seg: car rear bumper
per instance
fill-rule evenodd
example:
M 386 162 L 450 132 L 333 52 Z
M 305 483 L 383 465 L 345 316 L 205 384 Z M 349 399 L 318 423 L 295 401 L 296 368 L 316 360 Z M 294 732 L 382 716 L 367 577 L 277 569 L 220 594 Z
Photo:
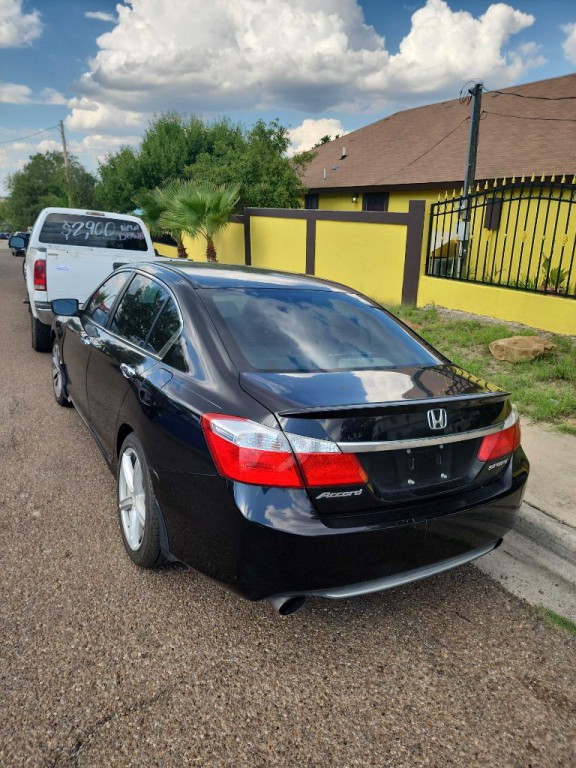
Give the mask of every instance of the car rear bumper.
M 196 476 L 193 494 L 185 477 L 174 478 L 182 487 L 173 484 L 168 498 L 158 486 L 157 493 L 164 515 L 169 549 L 174 556 L 250 600 L 257 600 L 280 595 L 320 594 L 332 596 L 383 589 L 451 568 L 480 556 L 494 548 L 511 528 L 522 500 L 529 464 L 520 449 L 508 469 L 509 482 L 506 489 L 484 504 L 415 522 L 405 520 L 401 524 L 330 528 L 321 521 L 305 491 L 297 489 L 272 489 L 227 482 L 215 476 Z
M 430 577 L 469 563 L 494 550 L 502 543 L 502 538 L 477 549 L 469 551 L 455 557 L 426 566 L 366 582 L 362 582 L 354 584 L 317 590 L 301 591 L 297 594 L 304 596 L 316 596 L 337 600 L 369 594 L 393 588 Z M 280 595 L 275 595 L 274 598 L 291 597 L 291 592 Z

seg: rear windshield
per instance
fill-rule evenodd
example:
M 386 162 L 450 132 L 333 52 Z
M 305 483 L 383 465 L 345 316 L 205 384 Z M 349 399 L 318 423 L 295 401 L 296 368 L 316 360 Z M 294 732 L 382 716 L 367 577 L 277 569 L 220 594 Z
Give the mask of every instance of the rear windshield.
M 301 289 L 201 289 L 200 294 L 212 317 L 234 362 L 240 370 L 304 372 L 373 369 L 392 367 L 436 365 L 440 360 L 416 340 L 382 309 L 355 295 L 331 291 Z
M 140 225 L 136 222 L 104 216 L 61 212 L 48 214 L 43 224 L 39 237 L 41 243 L 98 248 L 108 248 L 120 250 L 146 251 L 148 247 L 144 233 Z

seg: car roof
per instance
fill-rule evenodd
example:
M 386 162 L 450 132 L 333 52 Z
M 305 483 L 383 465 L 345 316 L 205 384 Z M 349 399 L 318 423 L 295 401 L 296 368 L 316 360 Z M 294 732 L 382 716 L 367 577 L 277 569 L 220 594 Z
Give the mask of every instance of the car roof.
M 160 276 L 167 270 L 184 278 L 195 288 L 270 288 L 324 290 L 347 290 L 344 286 L 304 275 L 300 275 L 286 272 L 262 269 L 253 267 L 218 264 L 199 263 L 175 259 L 166 259 L 165 263 L 161 261 L 135 265 Z

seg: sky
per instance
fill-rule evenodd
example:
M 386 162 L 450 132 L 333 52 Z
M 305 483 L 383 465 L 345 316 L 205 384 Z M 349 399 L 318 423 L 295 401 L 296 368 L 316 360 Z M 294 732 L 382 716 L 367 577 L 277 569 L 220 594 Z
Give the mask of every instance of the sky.
M 249 125 L 258 119 L 277 119 L 290 130 L 293 152 L 311 147 L 323 135 L 345 134 L 397 111 L 457 97 L 467 81 L 480 79 L 489 90 L 576 72 L 576 0 L 518 0 L 510 4 L 462 0 L 283 0 L 47 0 L 0 0 L 0 195 L 6 194 L 6 176 L 20 169 L 32 153 L 61 149 L 58 121 L 64 121 L 69 150 L 91 171 L 97 171 L 98 162 L 124 145 L 137 146 L 151 118 L 169 109 L 210 120 L 223 116 Z

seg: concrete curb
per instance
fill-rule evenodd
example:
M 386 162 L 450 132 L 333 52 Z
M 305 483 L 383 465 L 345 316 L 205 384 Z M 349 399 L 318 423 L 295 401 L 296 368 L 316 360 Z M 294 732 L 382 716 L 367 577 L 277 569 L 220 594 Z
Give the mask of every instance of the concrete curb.
M 548 427 L 528 422 L 522 421 L 522 443 L 531 465 L 531 471 L 524 500 L 533 507 L 576 529 L 576 495 L 574 491 L 576 480 L 576 437 L 555 431 Z
M 505 589 L 535 605 L 540 605 L 564 616 L 576 623 L 576 503 L 574 489 L 576 470 L 576 437 L 562 434 L 542 425 L 522 423 L 522 443 L 531 464 L 531 472 L 523 504 L 514 530 L 508 533 L 501 548 L 476 562 L 479 569 L 498 581 Z

